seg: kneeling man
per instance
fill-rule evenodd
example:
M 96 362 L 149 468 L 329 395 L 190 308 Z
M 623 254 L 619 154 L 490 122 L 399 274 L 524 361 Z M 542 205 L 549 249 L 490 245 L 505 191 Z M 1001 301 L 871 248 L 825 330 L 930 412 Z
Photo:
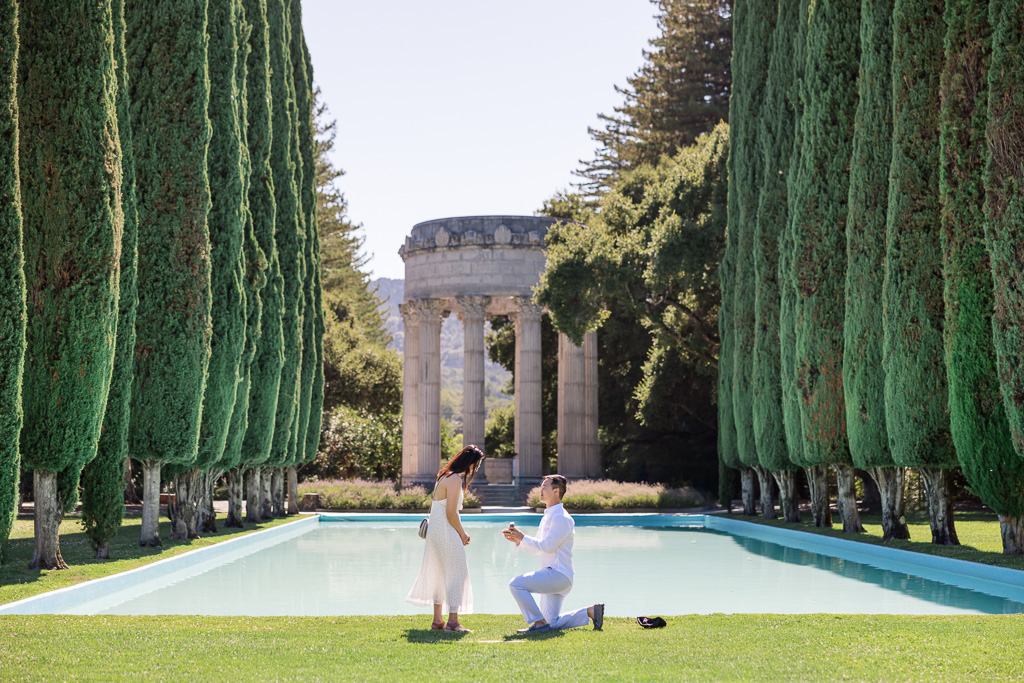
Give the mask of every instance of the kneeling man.
M 572 553 L 574 534 L 574 519 L 563 509 L 562 500 L 566 490 L 566 479 L 560 475 L 548 475 L 542 480 L 540 496 L 546 508 L 536 537 L 531 537 L 512 527 L 505 529 L 502 534 L 521 550 L 539 556 L 541 569 L 515 577 L 510 583 L 510 589 L 529 627 L 519 631 L 523 633 L 533 633 L 587 625 L 592 620 L 596 631 L 603 627 L 604 604 L 598 604 L 560 615 L 562 603 L 572 587 L 573 576 Z M 541 594 L 540 609 L 536 603 L 533 594 Z

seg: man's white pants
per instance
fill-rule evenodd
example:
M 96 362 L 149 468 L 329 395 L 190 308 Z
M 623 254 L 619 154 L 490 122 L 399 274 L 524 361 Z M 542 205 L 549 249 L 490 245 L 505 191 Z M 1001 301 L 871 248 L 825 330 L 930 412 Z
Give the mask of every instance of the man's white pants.
M 515 577 L 509 584 L 510 590 L 517 603 L 527 623 L 533 623 L 544 619 L 554 629 L 568 628 L 587 625 L 589 621 L 586 607 L 564 614 L 560 614 L 562 603 L 572 587 L 572 583 L 566 576 L 550 567 Z M 539 610 L 533 594 L 541 594 L 541 602 Z

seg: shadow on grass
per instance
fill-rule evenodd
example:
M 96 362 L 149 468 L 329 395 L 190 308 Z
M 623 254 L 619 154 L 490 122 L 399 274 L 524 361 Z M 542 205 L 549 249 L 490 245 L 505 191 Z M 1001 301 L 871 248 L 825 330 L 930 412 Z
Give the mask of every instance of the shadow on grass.
M 439 642 L 460 640 L 470 634 L 465 632 L 450 631 L 430 629 L 407 629 L 404 633 L 405 639 L 411 643 L 417 643 L 434 644 Z
M 507 642 L 524 641 L 543 641 L 555 638 L 559 638 L 564 636 L 564 629 L 557 629 L 539 633 L 517 633 L 504 636 L 503 640 Z

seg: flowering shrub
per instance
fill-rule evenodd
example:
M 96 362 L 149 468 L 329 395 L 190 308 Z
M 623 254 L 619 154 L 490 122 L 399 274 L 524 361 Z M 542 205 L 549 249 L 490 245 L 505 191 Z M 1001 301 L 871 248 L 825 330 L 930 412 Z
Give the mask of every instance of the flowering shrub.
M 410 486 L 398 488 L 394 481 L 372 481 L 360 479 L 315 480 L 301 482 L 298 487 L 299 494 L 312 493 L 319 494 L 321 508 L 339 510 L 365 509 L 384 510 L 419 510 L 428 508 L 430 504 L 430 492 L 422 486 Z M 471 490 L 465 494 L 464 504 L 465 508 L 479 508 L 482 502 Z
M 703 496 L 690 486 L 679 489 L 668 488 L 660 484 L 628 483 L 617 482 L 610 480 L 581 480 L 569 482 L 563 504 L 567 509 L 578 510 L 625 509 L 648 508 L 684 508 L 703 505 Z M 532 489 L 528 495 L 528 504 L 532 507 L 541 507 L 539 486 Z

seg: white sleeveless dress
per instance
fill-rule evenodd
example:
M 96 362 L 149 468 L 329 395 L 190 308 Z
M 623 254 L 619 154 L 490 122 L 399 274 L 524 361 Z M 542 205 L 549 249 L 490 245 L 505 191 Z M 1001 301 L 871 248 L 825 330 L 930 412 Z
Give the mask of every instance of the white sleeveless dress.
M 473 600 L 465 549 L 459 534 L 447 520 L 447 500 L 433 500 L 429 512 L 429 522 L 424 555 L 419 573 L 406 599 L 410 603 L 423 606 L 442 604 L 442 612 L 472 613 Z M 458 511 L 463 509 L 463 494 L 460 488 Z

